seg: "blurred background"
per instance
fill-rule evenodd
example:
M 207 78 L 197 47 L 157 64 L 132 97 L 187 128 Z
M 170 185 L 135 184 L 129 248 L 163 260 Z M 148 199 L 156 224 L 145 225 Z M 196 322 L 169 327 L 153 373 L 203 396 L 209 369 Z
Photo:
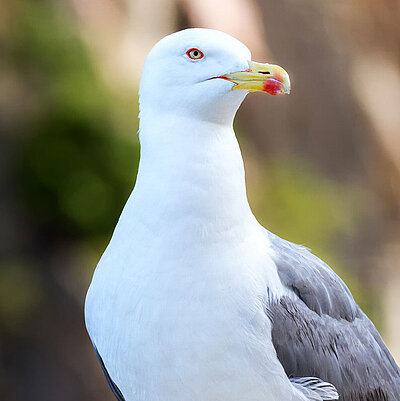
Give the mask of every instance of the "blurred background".
M 163 36 L 191 25 L 220 29 L 242 40 L 252 50 L 254 60 L 273 62 L 286 68 L 292 79 L 292 95 L 275 98 L 258 93 L 247 98 L 235 122 L 246 165 L 249 199 L 255 213 L 265 226 L 286 239 L 309 246 L 344 278 L 356 299 L 373 320 L 399 363 L 400 353 L 400 129 L 400 1 L 393 0 L 194 0 L 0 0 L 0 399 L 10 401 L 113 400 L 91 347 L 83 322 L 83 300 L 94 268 L 107 243 L 123 206 L 134 184 L 139 158 L 137 88 L 145 53 Z

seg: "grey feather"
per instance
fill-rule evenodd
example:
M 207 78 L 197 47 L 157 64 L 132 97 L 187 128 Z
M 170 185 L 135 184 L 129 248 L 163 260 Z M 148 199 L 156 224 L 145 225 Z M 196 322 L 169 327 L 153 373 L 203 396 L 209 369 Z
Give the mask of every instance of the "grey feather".
M 338 400 L 339 396 L 335 388 L 332 384 L 324 382 L 318 378 L 314 377 L 303 377 L 301 378 L 291 378 L 290 380 L 292 383 L 302 394 L 306 396 L 309 401 L 323 401 Z
M 334 385 L 338 391 L 341 401 L 400 401 L 400 371 L 376 329 L 372 323 L 357 305 L 347 287 L 331 268 L 303 247 L 288 242 L 272 234 L 268 233 L 280 279 L 285 286 L 293 291 L 293 296 L 285 297 L 267 306 L 266 311 L 272 322 L 272 339 L 279 359 L 289 377 L 304 377 L 315 376 Z
M 94 347 L 95 353 L 104 374 L 106 378 L 108 384 L 118 401 L 125 401 L 125 399 L 120 390 L 113 380 L 111 378 L 104 364 L 103 360 L 98 351 L 95 345 Z

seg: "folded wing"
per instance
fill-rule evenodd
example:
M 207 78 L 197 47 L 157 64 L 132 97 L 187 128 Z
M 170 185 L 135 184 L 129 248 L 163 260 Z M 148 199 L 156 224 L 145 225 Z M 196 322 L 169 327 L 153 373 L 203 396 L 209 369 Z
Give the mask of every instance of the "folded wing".
M 289 377 L 317 377 L 334 385 L 338 391 L 341 401 L 400 401 L 400 372 L 398 367 L 373 324 L 357 305 L 347 287 L 331 268 L 303 247 L 284 240 L 268 232 L 279 276 L 284 285 L 291 290 L 292 294 L 268 305 L 266 312 L 273 322 L 272 339 L 279 359 Z

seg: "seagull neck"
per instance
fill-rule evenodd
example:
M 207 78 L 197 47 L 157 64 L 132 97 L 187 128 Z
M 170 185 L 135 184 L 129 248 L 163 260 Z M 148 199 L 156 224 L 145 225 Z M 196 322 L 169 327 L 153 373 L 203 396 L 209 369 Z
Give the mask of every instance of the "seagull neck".
M 244 217 L 252 217 L 246 193 L 244 165 L 239 146 L 231 123 L 222 125 L 205 121 L 178 116 L 142 115 L 140 125 L 141 156 L 137 181 L 133 196 L 149 205 L 153 205 L 152 214 L 159 208 L 161 213 L 177 215 L 182 214 L 204 220 L 208 218 L 216 222 L 221 220 L 232 221 L 245 221 Z

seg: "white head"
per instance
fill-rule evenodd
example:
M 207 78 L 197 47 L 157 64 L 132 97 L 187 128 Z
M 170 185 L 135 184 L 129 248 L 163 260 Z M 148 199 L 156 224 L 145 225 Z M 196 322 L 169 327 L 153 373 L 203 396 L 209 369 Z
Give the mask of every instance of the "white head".
M 141 78 L 139 94 L 140 98 L 140 112 L 142 117 L 147 113 L 156 114 L 165 113 L 176 115 L 190 115 L 202 120 L 220 123 L 230 123 L 244 98 L 249 91 L 263 91 L 273 94 L 288 93 L 290 85 L 287 73 L 282 68 L 268 64 L 251 63 L 251 54 L 248 48 L 236 39 L 222 32 L 209 29 L 196 28 L 183 30 L 165 37 L 154 46 L 146 58 Z

